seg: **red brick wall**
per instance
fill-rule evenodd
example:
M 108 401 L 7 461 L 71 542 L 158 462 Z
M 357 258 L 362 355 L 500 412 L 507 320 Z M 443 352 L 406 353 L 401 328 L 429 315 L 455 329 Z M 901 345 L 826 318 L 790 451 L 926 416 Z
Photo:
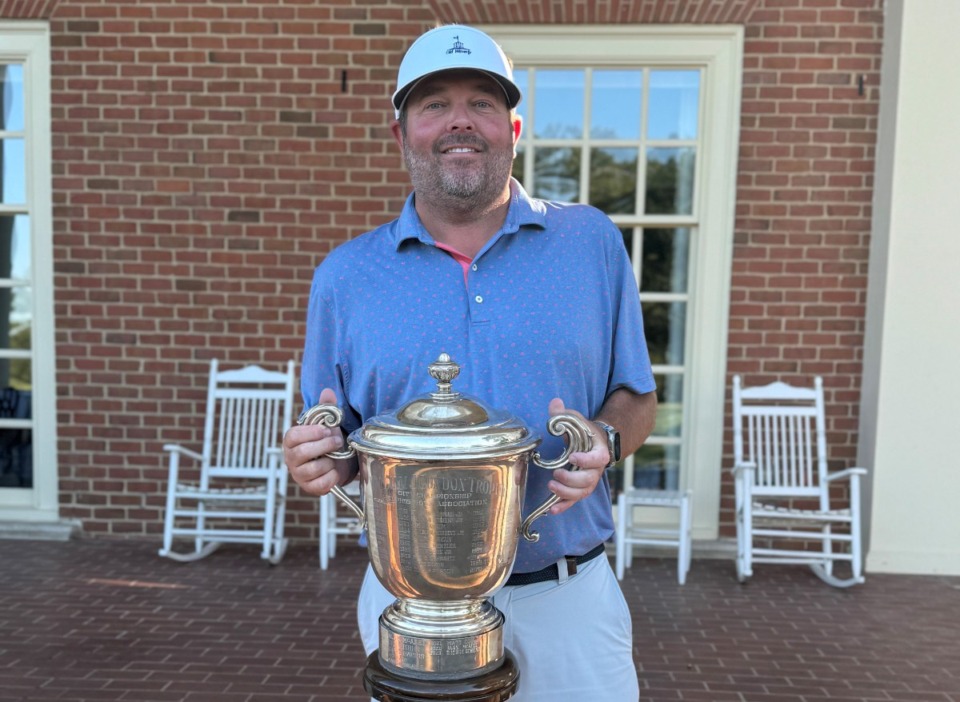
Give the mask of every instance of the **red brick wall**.
M 729 342 L 728 371 L 742 374 L 747 385 L 777 380 L 812 385 L 811 376 L 824 375 L 828 421 L 829 459 L 833 467 L 853 465 L 856 453 L 878 105 L 882 25 L 881 0 L 771 0 L 756 8 L 746 26 L 744 81 Z M 732 534 L 733 487 L 726 483 L 721 516 L 725 534 Z
M 388 97 L 402 51 L 419 32 L 440 20 L 494 23 L 732 22 L 746 25 L 742 135 L 730 328 L 730 371 L 745 374 L 748 383 L 822 373 L 829 391 L 833 461 L 847 462 L 855 452 L 882 17 L 881 0 L 577 1 L 376 0 L 330 3 L 295 0 L 163 2 L 61 0 L 52 11 L 55 258 L 62 516 L 81 519 L 88 534 L 159 535 L 166 472 L 162 443 L 199 443 L 208 358 L 279 366 L 287 358 L 300 356 L 307 289 L 313 268 L 333 246 L 396 215 L 408 188 L 389 130 Z M 295 492 L 287 528 L 293 537 L 315 537 L 316 501 Z M 4 2 L 0 13 L 47 13 L 53 4 Z M 728 484 L 723 502 L 725 533 L 730 533 Z

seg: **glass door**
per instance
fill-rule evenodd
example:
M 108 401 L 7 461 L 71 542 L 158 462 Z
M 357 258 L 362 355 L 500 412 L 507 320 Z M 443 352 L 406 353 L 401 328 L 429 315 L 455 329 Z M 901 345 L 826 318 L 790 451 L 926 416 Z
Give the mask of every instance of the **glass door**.
M 0 23 L 0 520 L 51 521 L 58 519 L 56 441 L 56 431 L 51 210 L 49 35 L 44 22 Z
M 645 331 L 657 382 L 659 403 L 656 428 L 647 443 L 612 475 L 617 490 L 625 486 L 675 489 L 679 487 L 683 448 L 684 384 L 687 364 L 686 349 L 690 239 L 696 234 L 697 164 L 702 79 L 700 70 L 676 68 L 610 68 L 586 67 L 572 69 L 518 68 L 514 76 L 527 98 L 518 109 L 528 128 L 518 148 L 515 175 L 535 197 L 592 204 L 605 212 L 619 225 L 638 280 L 645 323 Z
M 715 538 L 718 526 L 727 320 L 733 229 L 742 32 L 739 27 L 497 27 L 487 28 L 514 61 L 516 80 L 525 95 L 517 110 L 524 122 L 513 174 L 534 197 L 591 204 L 604 211 L 620 229 L 637 278 L 647 340 L 657 384 L 659 404 L 654 432 L 643 447 L 610 473 L 614 495 L 625 486 L 693 490 L 694 535 L 698 538 Z
M 15 64 L 0 65 L 0 201 L 5 211 L 0 214 L 0 487 L 33 488 L 31 333 L 32 308 L 31 301 L 31 261 L 29 219 L 26 198 L 25 131 L 23 96 L 23 66 Z

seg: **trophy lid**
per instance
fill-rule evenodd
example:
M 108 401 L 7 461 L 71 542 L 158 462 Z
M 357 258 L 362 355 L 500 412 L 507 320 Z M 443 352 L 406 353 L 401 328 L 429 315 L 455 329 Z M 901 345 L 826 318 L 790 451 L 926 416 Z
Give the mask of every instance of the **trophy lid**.
M 540 443 L 540 437 L 530 431 L 520 420 L 505 412 L 486 407 L 479 400 L 452 390 L 452 381 L 459 375 L 460 367 L 445 353 L 441 353 L 437 360 L 428 367 L 429 373 L 438 382 L 437 391 L 417 397 L 395 411 L 375 416 L 350 435 L 349 442 L 359 451 L 384 457 L 430 460 L 470 460 L 501 457 L 532 450 Z

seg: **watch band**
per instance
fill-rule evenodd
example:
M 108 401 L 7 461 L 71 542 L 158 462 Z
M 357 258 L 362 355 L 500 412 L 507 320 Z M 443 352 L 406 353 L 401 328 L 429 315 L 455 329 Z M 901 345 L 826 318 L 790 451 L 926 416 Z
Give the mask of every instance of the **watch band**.
M 592 420 L 598 426 L 605 432 L 610 460 L 606 467 L 609 468 L 618 462 L 621 458 L 621 446 L 620 433 L 612 426 L 600 420 Z

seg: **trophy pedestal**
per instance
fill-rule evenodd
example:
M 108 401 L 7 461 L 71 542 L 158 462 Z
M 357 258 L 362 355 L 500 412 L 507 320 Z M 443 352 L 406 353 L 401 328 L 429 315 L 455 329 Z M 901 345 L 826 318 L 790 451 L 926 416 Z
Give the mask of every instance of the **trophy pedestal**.
M 365 691 L 374 699 L 383 702 L 429 702 L 433 701 L 456 702 L 505 702 L 515 693 L 519 680 L 519 669 L 515 659 L 509 650 L 505 650 L 503 663 L 494 670 L 474 677 L 457 680 L 436 681 L 403 677 L 384 668 L 376 651 L 368 657 L 363 679 Z

